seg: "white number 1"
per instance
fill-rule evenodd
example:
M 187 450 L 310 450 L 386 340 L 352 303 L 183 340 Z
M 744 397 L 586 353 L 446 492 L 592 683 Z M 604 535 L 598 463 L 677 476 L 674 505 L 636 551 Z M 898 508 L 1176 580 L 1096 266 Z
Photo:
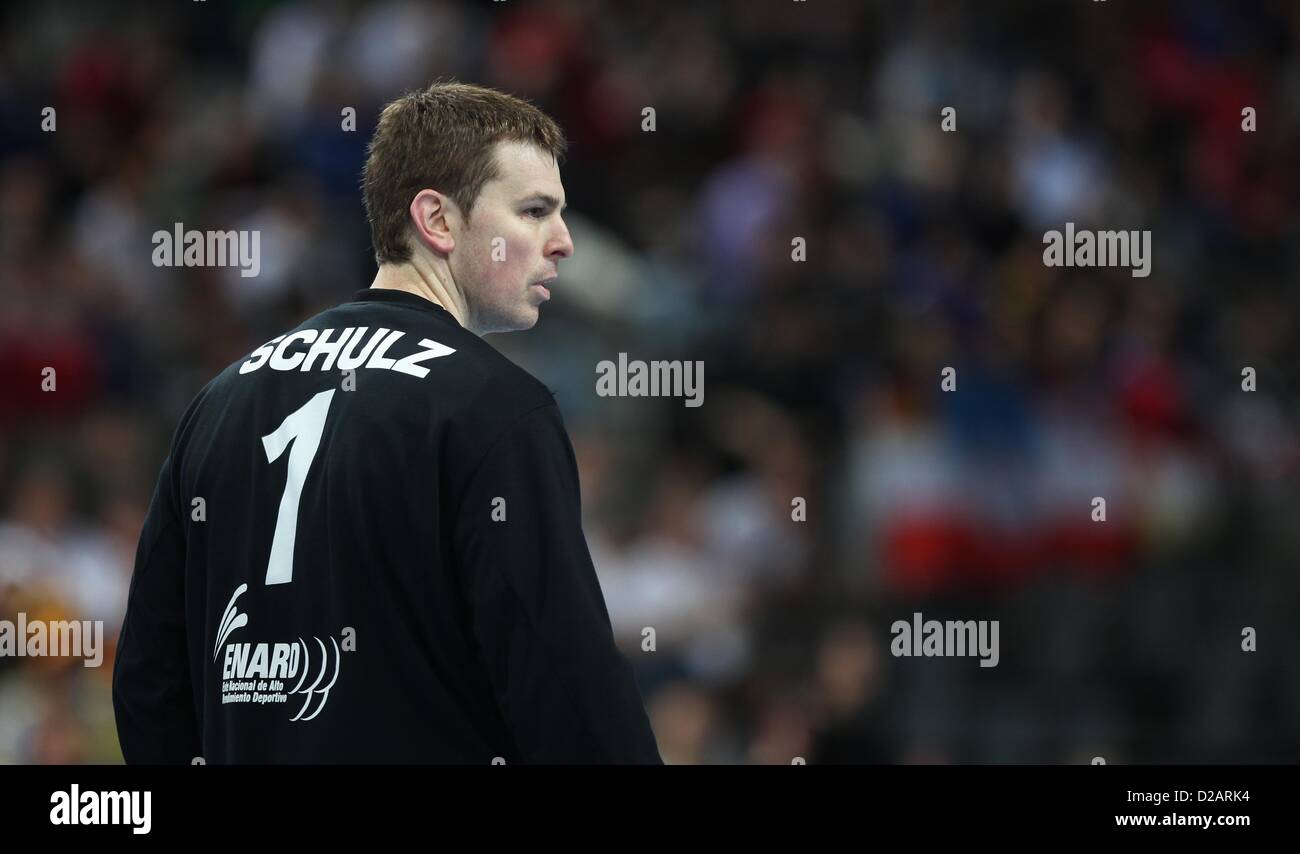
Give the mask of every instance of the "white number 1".
M 324 425 L 335 390 L 331 389 L 317 394 L 301 407 L 287 417 L 274 432 L 261 437 L 268 461 L 274 463 L 291 443 L 285 488 L 282 494 L 265 580 L 266 585 L 292 582 L 294 549 L 301 490 L 320 443 Z

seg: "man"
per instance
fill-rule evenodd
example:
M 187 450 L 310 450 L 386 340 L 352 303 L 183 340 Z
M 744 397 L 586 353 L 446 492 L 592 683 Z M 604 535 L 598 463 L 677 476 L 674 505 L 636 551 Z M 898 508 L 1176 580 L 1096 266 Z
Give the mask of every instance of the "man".
M 132 763 L 395 762 L 533 763 L 566 762 L 662 763 L 632 671 L 617 647 L 583 534 L 576 463 L 558 408 L 549 390 L 482 340 L 480 335 L 533 327 L 562 260 L 573 253 L 558 165 L 567 144 L 555 123 L 532 104 L 492 90 L 456 83 L 439 83 L 391 102 L 382 112 L 364 168 L 364 196 L 379 270 L 370 288 L 273 339 L 227 368 L 200 392 L 180 420 L 144 525 L 114 671 L 114 704 L 123 754 Z

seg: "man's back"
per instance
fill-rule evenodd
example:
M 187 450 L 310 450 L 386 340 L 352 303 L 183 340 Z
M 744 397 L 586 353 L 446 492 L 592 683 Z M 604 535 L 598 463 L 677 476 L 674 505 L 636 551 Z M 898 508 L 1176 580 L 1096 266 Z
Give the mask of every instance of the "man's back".
M 114 693 L 123 750 L 128 761 L 321 762 L 660 761 L 631 670 L 614 645 L 609 620 L 581 530 L 576 464 L 551 393 L 432 302 L 407 292 L 372 288 L 307 321 L 226 369 L 198 394 L 178 426 L 143 533 L 116 665 Z

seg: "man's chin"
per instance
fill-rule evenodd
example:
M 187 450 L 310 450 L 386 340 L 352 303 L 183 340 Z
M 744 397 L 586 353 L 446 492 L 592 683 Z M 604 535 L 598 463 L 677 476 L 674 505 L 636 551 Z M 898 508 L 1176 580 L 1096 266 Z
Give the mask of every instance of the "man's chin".
M 516 314 L 512 316 L 499 318 L 486 329 L 482 334 L 503 333 L 528 330 L 536 325 L 540 316 L 539 306 L 530 305 L 523 308 Z

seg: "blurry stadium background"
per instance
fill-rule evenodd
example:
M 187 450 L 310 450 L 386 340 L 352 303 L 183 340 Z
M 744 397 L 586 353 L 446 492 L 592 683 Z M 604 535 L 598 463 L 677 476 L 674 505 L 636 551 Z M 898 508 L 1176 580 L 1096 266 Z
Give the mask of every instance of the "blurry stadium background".
M 0 617 L 101 619 L 116 638 L 144 509 L 181 409 L 213 374 L 260 343 L 369 284 L 374 272 L 357 179 L 379 106 L 442 75 L 530 97 L 559 120 L 572 142 L 562 173 L 576 251 L 533 331 L 487 338 L 555 390 L 580 458 L 587 533 L 618 637 L 637 672 L 664 758 L 671 763 L 1004 763 L 1300 761 L 1300 412 L 1300 215 L 1300 5 L 1289 2 L 709 2 L 177 2 L 140 5 L 7 2 L 0 37 Z M 0 763 L 120 762 L 110 705 L 111 648 L 99 670 L 61 659 L 0 658 Z M 1043 266 L 1042 234 L 1069 221 L 1082 227 L 1152 230 L 1152 273 Z M 1001 663 L 986 670 L 971 658 L 893 658 L 889 625 L 917 611 L 932 619 L 999 619 Z M 261 275 L 243 279 L 234 268 L 155 268 L 150 235 L 179 221 L 187 228 L 260 230 Z M 705 400 L 597 397 L 594 366 L 623 352 L 631 358 L 703 360 Z M 1108 498 L 1107 522 L 1091 521 L 1093 496 Z M 640 651 L 642 627 L 656 628 L 658 651 Z M 940 132 L 943 107 L 956 108 L 957 132 Z M 957 391 L 939 390 L 944 366 L 957 368 Z M 40 390 L 43 367 L 57 368 L 57 392 Z M 1258 631 L 1258 652 L 1241 651 L 1245 626 Z M 793 497 L 807 499 L 807 521 L 791 521 Z M 806 238 L 807 261 L 791 261 L 792 238 Z M 57 131 L 40 129 L 45 106 L 56 108 Z M 1257 110 L 1258 131 L 1242 131 L 1245 106 Z M 356 132 L 341 130 L 343 108 L 356 108 Z M 1242 391 L 1244 367 L 1256 369 L 1258 390 Z M 641 130 L 645 106 L 656 108 L 656 131 Z

